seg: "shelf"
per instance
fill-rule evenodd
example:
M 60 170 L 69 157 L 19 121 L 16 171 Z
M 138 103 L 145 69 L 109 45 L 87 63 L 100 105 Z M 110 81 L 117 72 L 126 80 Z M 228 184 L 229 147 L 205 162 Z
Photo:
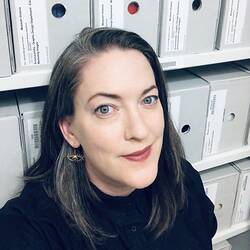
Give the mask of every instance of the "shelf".
M 192 164 L 197 171 L 201 171 L 215 167 L 221 165 L 231 162 L 239 160 L 250 156 L 250 145 L 246 146 L 243 146 L 242 148 L 225 152 L 207 157 L 204 159 L 198 162 Z
M 25 71 L 18 73 L 16 73 L 9 77 L 6 77 L 0 78 L 0 91 L 12 90 L 19 89 L 27 88 L 36 87 L 47 85 L 48 85 L 50 76 L 51 70 L 38 70 L 34 71 Z
M 169 56 L 164 58 L 159 58 L 159 59 L 164 70 L 170 70 L 198 66 L 211 64 L 239 60 L 246 59 L 250 59 L 250 47 L 246 47 L 244 48 L 240 48 L 224 50 L 222 51 L 218 50 L 206 53 L 195 54 L 185 55 L 181 55 L 173 57 Z M 25 88 L 35 87 L 47 85 L 51 71 L 51 70 L 35 70 L 33 71 L 25 71 L 20 73 L 16 73 L 9 77 L 0 78 L 0 91 L 11 90 Z
M 247 231 L 250 230 L 250 220 L 245 222 L 244 222 L 237 224 L 236 224 L 232 226 L 228 229 L 220 232 L 216 234 L 212 240 L 213 244 L 215 244 L 222 241 L 230 238 Z
M 196 54 L 183 55 L 173 56 L 168 56 L 163 58 L 159 58 L 160 62 L 162 66 L 163 70 L 169 70 L 185 68 L 205 65 L 233 61 L 239 60 L 248 59 L 250 58 L 250 47 L 247 47 L 243 48 L 238 48 L 223 50 L 216 50 L 211 52 Z

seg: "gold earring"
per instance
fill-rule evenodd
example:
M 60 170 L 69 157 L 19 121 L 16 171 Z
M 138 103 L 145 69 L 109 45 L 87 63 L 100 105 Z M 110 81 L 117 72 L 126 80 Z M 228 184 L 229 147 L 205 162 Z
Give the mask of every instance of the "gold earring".
M 78 162 L 83 161 L 85 160 L 84 155 L 80 154 L 77 154 L 76 150 L 74 147 L 73 152 L 72 154 L 69 154 L 66 156 L 69 161 L 74 162 Z

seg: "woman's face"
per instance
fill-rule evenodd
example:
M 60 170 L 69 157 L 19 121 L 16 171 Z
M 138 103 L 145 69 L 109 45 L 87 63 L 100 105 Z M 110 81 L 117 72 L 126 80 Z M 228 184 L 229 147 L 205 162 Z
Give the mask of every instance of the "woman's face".
M 162 146 L 163 139 L 164 121 L 163 110 L 158 95 L 158 91 L 152 69 L 144 55 L 136 50 L 129 49 L 123 50 L 116 48 L 112 48 L 93 57 L 84 67 L 81 77 L 82 80 L 76 92 L 74 101 L 75 111 L 74 116 L 69 119 L 65 119 L 60 126 L 67 141 L 74 147 L 81 145 L 84 151 L 86 169 L 90 179 L 99 189 L 108 194 L 113 195 L 127 195 L 137 188 L 143 188 L 151 184 L 156 178 L 158 167 L 158 162 Z M 129 157 L 124 156 L 142 150 L 150 145 L 149 150 L 141 156 Z

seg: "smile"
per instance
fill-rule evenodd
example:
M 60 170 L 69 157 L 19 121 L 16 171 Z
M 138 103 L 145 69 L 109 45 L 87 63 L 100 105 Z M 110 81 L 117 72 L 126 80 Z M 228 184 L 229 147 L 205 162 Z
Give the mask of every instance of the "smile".
M 151 152 L 151 145 L 147 147 L 141 151 L 136 152 L 128 155 L 122 156 L 125 158 L 131 161 L 141 161 L 146 160 L 149 156 Z

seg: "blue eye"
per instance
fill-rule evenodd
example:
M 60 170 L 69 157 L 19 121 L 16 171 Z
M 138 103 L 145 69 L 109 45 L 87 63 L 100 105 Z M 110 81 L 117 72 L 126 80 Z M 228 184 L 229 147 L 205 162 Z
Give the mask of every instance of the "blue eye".
M 95 109 L 95 112 L 101 115 L 105 115 L 109 114 L 112 110 L 113 108 L 109 105 L 102 105 L 98 107 Z
M 149 96 L 145 98 L 144 98 L 143 102 L 145 103 L 143 104 L 150 105 L 157 103 L 157 100 L 160 98 L 158 96 L 152 95 L 154 96 Z

